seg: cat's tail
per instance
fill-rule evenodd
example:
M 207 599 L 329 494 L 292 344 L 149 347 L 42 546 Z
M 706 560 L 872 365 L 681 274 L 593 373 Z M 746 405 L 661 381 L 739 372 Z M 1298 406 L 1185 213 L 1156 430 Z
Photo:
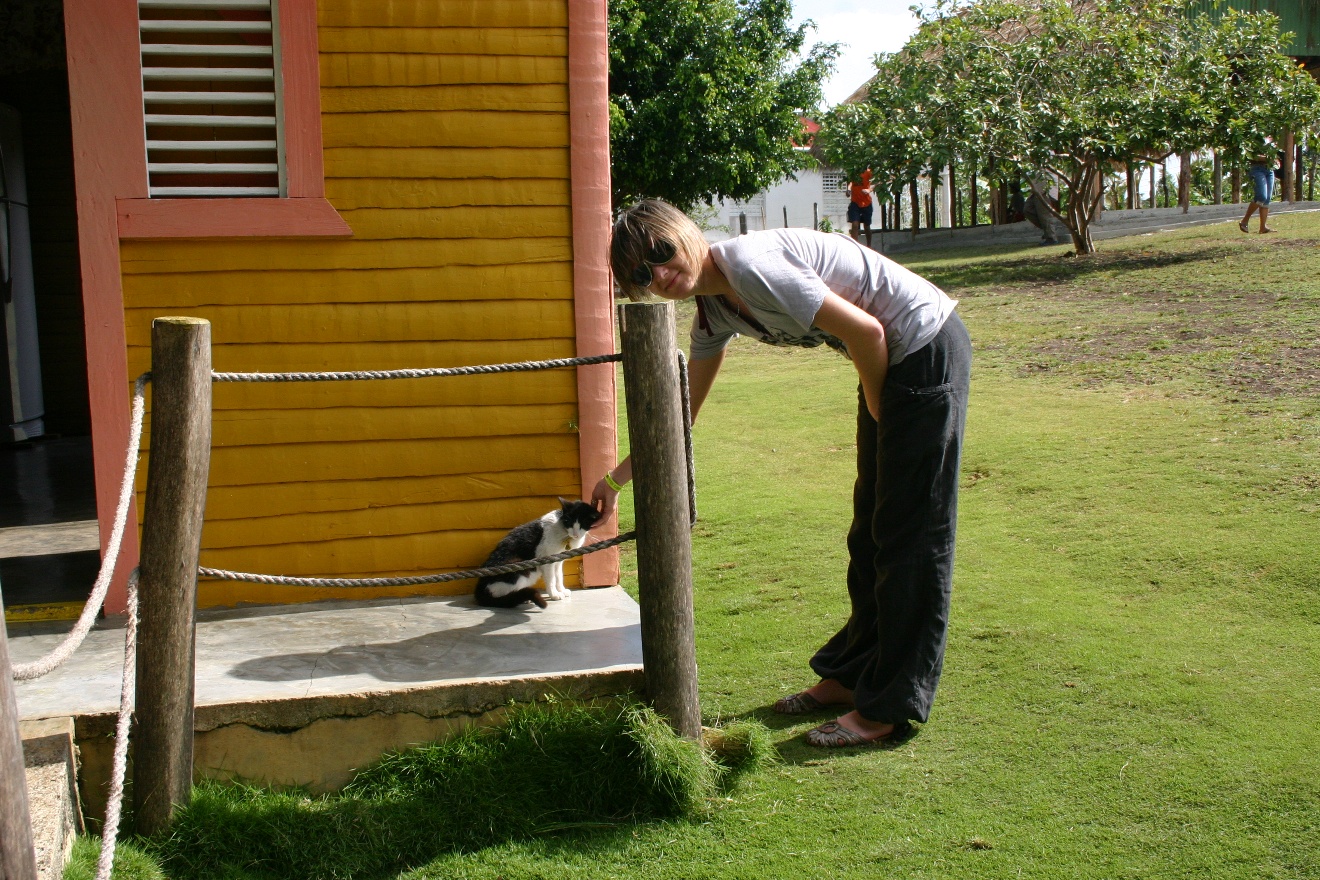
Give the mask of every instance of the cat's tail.
M 526 602 L 531 602 L 543 609 L 548 607 L 546 599 L 536 587 L 525 587 L 500 596 L 492 595 L 488 590 L 478 589 L 475 596 L 477 603 L 483 606 L 491 607 L 514 608 Z

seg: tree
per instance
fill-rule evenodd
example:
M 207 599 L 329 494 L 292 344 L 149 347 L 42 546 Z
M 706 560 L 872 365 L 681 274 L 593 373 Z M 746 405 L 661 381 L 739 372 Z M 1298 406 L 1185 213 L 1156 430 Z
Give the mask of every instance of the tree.
M 1246 13 L 1230 8 L 1215 16 L 1206 16 L 1198 20 L 1196 36 L 1222 62 L 1214 73 L 1220 80 L 1209 91 L 1209 100 L 1220 102 L 1208 144 L 1219 147 L 1227 164 L 1240 167 L 1259 152 L 1265 137 L 1315 127 L 1320 93 L 1313 80 L 1298 63 L 1279 51 L 1285 36 L 1279 31 L 1279 19 L 1270 13 Z
M 828 116 L 820 137 L 827 159 L 848 167 L 858 161 L 891 163 L 908 173 L 915 164 L 937 169 L 952 154 L 981 158 L 997 175 L 1024 176 L 1039 194 L 1052 178 L 1061 191 L 1056 214 L 1069 231 L 1077 254 L 1094 252 L 1089 226 L 1103 195 L 1103 178 L 1125 162 L 1160 161 L 1171 153 L 1236 143 L 1244 152 L 1265 135 L 1297 125 L 1320 101 L 1316 83 L 1281 53 L 1277 19 L 1270 15 L 1236 13 L 1188 18 L 1181 0 L 986 0 L 972 4 L 945 2 L 928 12 L 915 37 L 897 54 L 879 57 L 867 109 Z M 866 134 L 836 131 L 860 120 L 869 127 Z M 905 139 L 920 153 L 891 153 Z M 922 133 L 897 138 L 894 131 Z
M 614 204 L 646 196 L 662 197 L 683 208 L 723 197 L 745 199 L 812 161 L 793 142 L 802 138 L 801 114 L 814 111 L 822 101 L 821 82 L 832 69 L 838 44 L 816 44 L 799 60 L 809 24 L 791 27 L 791 0 L 611 0 L 609 14 L 610 48 L 610 118 Z

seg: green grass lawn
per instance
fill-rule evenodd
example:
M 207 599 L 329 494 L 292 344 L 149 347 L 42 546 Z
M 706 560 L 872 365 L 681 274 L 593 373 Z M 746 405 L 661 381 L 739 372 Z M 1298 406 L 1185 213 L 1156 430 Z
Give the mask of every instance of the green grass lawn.
M 527 878 L 605 877 L 688 878 L 900 877 L 917 878 L 1320 877 L 1320 480 L 1320 215 L 1278 215 L 1276 237 L 1240 235 L 1234 223 L 1102 243 L 1098 259 L 1075 260 L 1059 249 L 915 254 L 902 259 L 956 295 L 977 349 L 965 455 L 955 598 L 944 679 L 930 722 L 899 750 L 821 754 L 800 740 L 813 721 L 794 723 L 768 712 L 771 701 L 812 681 L 805 660 L 847 615 L 843 574 L 854 460 L 855 373 L 833 354 L 736 343 L 695 432 L 701 520 L 693 539 L 702 709 L 708 720 L 755 717 L 772 727 L 785 763 L 750 778 L 702 824 L 674 823 L 518 843 L 438 860 L 416 877 Z
M 752 717 L 768 724 L 784 761 L 713 801 L 705 818 L 559 833 L 444 856 L 406 876 L 422 878 L 1068 878 L 1320 878 L 1320 435 L 1320 215 L 1275 215 L 1276 236 L 1242 236 L 1233 223 L 1101 243 L 1096 259 L 1066 258 L 1062 248 L 916 254 L 902 259 L 958 297 L 977 352 L 964 458 L 954 605 L 943 681 L 930 722 L 900 748 L 823 753 L 802 743 L 802 732 L 829 716 L 798 722 L 768 712 L 774 699 L 812 682 L 806 660 L 847 615 L 843 578 L 854 452 L 855 373 L 836 355 L 736 342 L 695 433 L 701 520 L 693 537 L 702 708 L 708 722 Z M 635 564 L 627 554 L 624 584 L 635 590 Z

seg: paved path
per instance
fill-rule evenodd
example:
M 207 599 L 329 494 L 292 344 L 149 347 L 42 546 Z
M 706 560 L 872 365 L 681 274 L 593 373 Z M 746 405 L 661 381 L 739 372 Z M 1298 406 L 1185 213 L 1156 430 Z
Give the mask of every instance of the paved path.
M 1196 226 L 1239 221 L 1246 210 L 1245 204 L 1192 206 L 1185 215 L 1180 208 L 1165 208 L 1112 211 L 1106 211 L 1092 227 L 1092 240 L 1103 240 Z M 900 253 L 938 248 L 1008 245 L 1028 246 L 1040 243 L 1041 231 L 1026 221 L 1000 226 L 980 226 L 971 228 L 923 230 L 915 236 L 906 231 L 873 234 L 873 246 L 884 253 Z M 1271 205 L 1271 217 L 1301 212 L 1320 211 L 1320 201 L 1314 202 L 1275 203 Z M 1070 238 L 1056 221 L 1057 232 L 1061 233 L 1061 244 L 1070 244 Z M 1257 220 L 1253 217 L 1253 231 Z

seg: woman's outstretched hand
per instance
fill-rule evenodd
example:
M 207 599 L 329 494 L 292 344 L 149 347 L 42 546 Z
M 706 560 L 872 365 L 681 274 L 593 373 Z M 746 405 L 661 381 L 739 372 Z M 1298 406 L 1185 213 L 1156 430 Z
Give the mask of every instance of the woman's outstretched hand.
M 609 486 L 603 477 L 595 486 L 592 492 L 591 502 L 600 512 L 603 519 L 609 517 L 617 508 L 617 501 L 619 493 Z

